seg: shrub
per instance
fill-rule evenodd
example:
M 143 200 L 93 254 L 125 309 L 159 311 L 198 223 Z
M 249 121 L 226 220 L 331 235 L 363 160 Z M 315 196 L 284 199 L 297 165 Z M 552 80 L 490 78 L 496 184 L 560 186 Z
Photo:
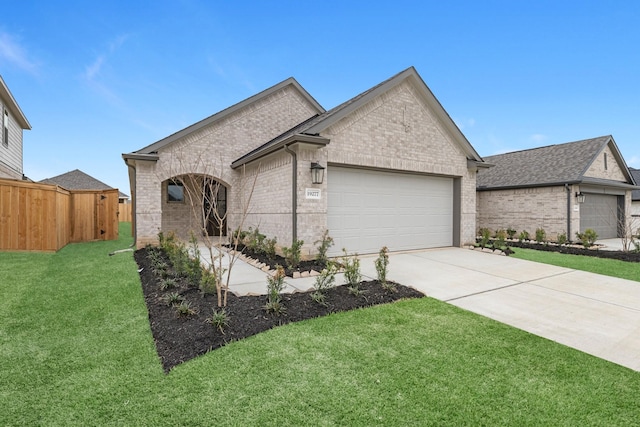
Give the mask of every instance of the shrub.
M 165 277 L 160 283 L 160 289 L 163 290 L 172 289 L 176 287 L 176 283 L 175 279 L 170 277 Z
M 195 314 L 195 310 L 191 307 L 191 303 L 187 301 L 183 300 L 177 305 L 175 305 L 176 310 L 179 316 L 188 316 L 193 315 Z
M 567 243 L 568 240 L 565 232 L 558 234 L 557 238 L 557 242 L 559 245 L 563 245 Z
M 172 292 L 165 297 L 166 304 L 172 306 L 180 304 L 185 299 L 177 292 Z
M 374 262 L 377 274 L 377 278 L 379 282 L 385 290 L 391 291 L 395 291 L 395 284 L 387 280 L 389 259 L 388 254 L 388 249 L 385 245 L 379 252 L 379 256 Z
M 335 280 L 335 275 L 337 272 L 337 267 L 335 263 L 329 262 L 319 275 L 316 277 L 314 286 L 315 290 L 311 295 L 312 299 L 319 304 L 326 305 L 325 300 L 325 291 L 332 287 Z
M 594 245 L 597 240 L 598 236 L 594 229 L 588 228 L 583 233 L 577 232 L 576 233 L 577 238 L 579 239 L 585 248 L 588 248 Z
M 506 231 L 509 239 L 514 239 L 514 238 L 516 234 L 516 230 L 511 227 L 509 227 Z
M 285 307 L 282 304 L 282 298 L 281 293 L 284 288 L 285 284 L 284 285 L 285 271 L 279 264 L 276 269 L 276 273 L 272 276 L 267 276 L 267 302 L 263 308 L 267 311 L 278 315 L 286 311 Z
M 535 240 L 537 243 L 541 243 L 545 241 L 546 239 L 546 233 L 544 229 L 542 228 L 537 228 L 535 234 Z
M 530 236 L 528 232 L 529 231 L 523 230 L 519 235 L 519 240 L 520 242 L 524 241 L 528 241 L 530 240 Z
M 359 294 L 359 286 L 362 279 L 362 275 L 360 269 L 360 261 L 357 255 L 349 256 L 346 250 L 343 247 L 344 256 L 340 259 L 344 269 L 344 276 L 350 292 L 355 295 Z
M 496 230 L 494 245 L 493 245 L 495 249 L 499 249 L 503 250 L 506 249 L 506 240 L 507 234 L 506 230 L 501 229 Z
M 209 268 L 203 268 L 201 271 L 201 275 L 199 285 L 198 287 L 203 294 L 212 294 L 216 292 L 218 284 L 222 279 L 222 274 L 226 273 L 226 269 L 219 270 L 212 266 Z
M 317 259 L 321 262 L 326 263 L 328 259 L 327 258 L 327 254 L 329 247 L 333 246 L 334 242 L 333 238 L 328 235 L 329 230 L 325 230 L 322 236 L 322 239 L 313 243 L 316 244 L 320 243 L 317 247 L 318 254 Z
M 229 321 L 229 317 L 225 309 L 224 308 L 220 309 L 214 309 L 211 317 L 206 320 L 213 325 L 217 329 L 224 334 L 224 328 L 228 325 Z
M 244 240 L 245 240 L 247 248 L 254 252 L 254 253 L 259 254 L 264 253 L 264 241 L 266 237 L 265 235 L 260 233 L 258 226 L 254 230 L 250 227 L 248 232 Z
M 248 233 L 247 231 L 243 231 L 238 228 L 232 233 L 231 238 L 231 242 L 234 246 L 237 240 L 238 244 L 244 244 L 244 241 Z
M 304 243 L 304 240 L 298 240 L 293 243 L 291 248 L 287 247 L 283 247 L 282 249 L 287 267 L 290 269 L 295 269 L 299 265 L 301 258 L 301 249 Z
M 482 228 L 479 230 L 480 234 L 480 240 L 479 244 L 481 248 L 485 248 L 488 244 L 490 240 L 491 236 L 491 230 L 488 228 Z
M 275 260 L 276 254 L 276 249 L 277 239 L 275 236 L 274 238 L 266 239 L 264 241 L 264 252 L 269 261 L 273 262 Z

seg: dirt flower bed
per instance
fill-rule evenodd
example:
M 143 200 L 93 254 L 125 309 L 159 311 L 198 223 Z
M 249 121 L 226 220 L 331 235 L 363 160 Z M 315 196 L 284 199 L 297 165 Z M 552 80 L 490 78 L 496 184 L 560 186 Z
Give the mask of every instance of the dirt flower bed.
M 227 306 L 225 310 L 228 316 L 228 323 L 221 332 L 210 321 L 213 311 L 218 308 L 215 295 L 203 294 L 185 279 L 177 277 L 170 277 L 171 286 L 167 288 L 167 276 L 163 279 L 154 272 L 148 252 L 155 249 L 145 249 L 135 251 L 134 257 L 139 267 L 143 292 L 149 315 L 150 324 L 159 357 L 166 372 L 177 365 L 229 343 L 254 335 L 277 326 L 338 312 L 392 302 L 403 299 L 424 297 L 422 293 L 414 289 L 398 284 L 395 291 L 387 291 L 376 281 L 365 281 L 360 284 L 361 295 L 354 295 L 343 285 L 326 290 L 325 306 L 312 300 L 310 293 L 282 294 L 282 302 L 286 311 L 278 315 L 267 312 L 264 308 L 268 296 L 243 296 L 239 297 L 229 293 Z M 171 304 L 170 299 L 178 296 L 184 304 L 186 314 L 179 314 L 178 304 Z

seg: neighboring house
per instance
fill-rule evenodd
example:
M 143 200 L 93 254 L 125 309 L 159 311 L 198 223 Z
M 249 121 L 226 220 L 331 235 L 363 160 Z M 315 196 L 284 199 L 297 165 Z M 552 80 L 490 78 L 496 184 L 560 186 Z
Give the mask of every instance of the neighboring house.
M 534 238 L 536 229 L 543 228 L 549 238 L 554 239 L 561 233 L 566 233 L 569 240 L 575 240 L 575 233 L 590 228 L 596 231 L 600 239 L 619 237 L 624 223 L 630 212 L 632 190 L 636 189 L 634 180 L 611 135 L 596 138 L 485 157 L 486 162 L 494 166 L 489 169 L 479 171 L 477 179 L 477 214 L 478 227 L 485 227 L 491 230 L 513 228 L 519 233 L 525 229 Z
M 327 112 L 295 79 L 290 78 L 266 90 L 146 147 L 123 156 L 129 170 L 134 213 L 134 234 L 138 247 L 157 242 L 159 231 L 173 231 L 186 238 L 191 230 L 202 230 L 192 218 L 190 205 L 185 200 L 183 175 L 196 173 L 221 185 L 216 197 L 219 215 L 228 215 L 225 227 L 207 227 L 209 234 L 226 234 L 240 226 L 241 213 L 255 175 L 257 179 L 250 202 L 248 217 L 242 228 L 259 227 L 261 234 L 277 238 L 279 246 L 290 246 L 294 240 L 304 240 L 303 255 L 312 255 L 326 228 L 335 241 L 330 253 L 335 256 L 345 248 L 350 252 L 375 253 L 384 245 L 392 251 L 436 247 L 459 246 L 475 239 L 476 171 L 485 164 L 414 69 L 411 67 Z M 311 170 L 314 163 L 326 168 L 322 182 L 313 184 Z
M 31 126 L 1 76 L 0 77 L 0 178 L 16 179 L 20 180 L 24 179 L 23 162 L 23 130 L 30 130 Z
M 632 202 L 631 211 L 632 217 L 636 218 L 640 218 L 640 189 L 637 189 L 632 192 Z M 636 183 L 636 184 L 640 185 L 640 169 L 630 168 L 630 171 Z M 640 228 L 640 224 L 638 224 L 638 228 Z M 635 221 L 640 221 L 639 219 Z
M 101 181 L 77 169 L 51 178 L 44 179 L 40 181 L 40 183 L 56 185 L 68 190 L 110 190 L 114 188 Z M 129 196 L 119 191 L 119 203 L 128 203 Z

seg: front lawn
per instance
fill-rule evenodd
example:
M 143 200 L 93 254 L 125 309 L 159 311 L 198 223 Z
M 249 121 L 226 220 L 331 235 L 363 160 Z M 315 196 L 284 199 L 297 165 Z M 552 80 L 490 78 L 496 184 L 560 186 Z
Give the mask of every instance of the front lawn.
M 543 263 L 568 268 L 596 273 L 629 280 L 640 281 L 640 263 L 634 262 L 627 262 L 618 260 L 579 255 L 564 254 L 556 252 L 548 252 L 531 249 L 517 248 L 511 248 L 515 252 L 509 256 L 521 259 Z
M 284 326 L 226 346 L 181 365 L 166 375 L 156 354 L 135 263 L 131 252 L 108 256 L 111 251 L 130 245 L 129 224 L 122 226 L 120 241 L 71 244 L 55 254 L 0 253 L 0 425 L 441 425 L 632 425 L 639 414 L 640 374 L 633 371 L 429 298 L 423 298 L 343 313 Z

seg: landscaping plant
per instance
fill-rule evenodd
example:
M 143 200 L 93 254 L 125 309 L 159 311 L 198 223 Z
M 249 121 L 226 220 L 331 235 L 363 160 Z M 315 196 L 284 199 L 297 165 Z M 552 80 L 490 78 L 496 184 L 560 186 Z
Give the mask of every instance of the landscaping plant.
M 272 238 L 268 238 L 264 240 L 264 252 L 267 258 L 270 262 L 274 262 L 276 255 L 276 249 L 277 239 L 278 238 L 274 237 Z
M 388 253 L 388 249 L 385 245 L 379 252 L 379 256 L 374 262 L 377 274 L 377 278 L 380 283 L 385 290 L 391 291 L 395 290 L 395 283 L 387 281 L 389 258 Z
M 326 263 L 328 259 L 327 258 L 327 254 L 329 247 L 333 246 L 334 242 L 333 238 L 328 235 L 329 231 L 328 229 L 322 234 L 322 239 L 315 242 L 314 244 L 319 244 L 317 247 L 318 254 L 317 259 L 322 262 Z
M 488 228 L 482 228 L 479 230 L 480 236 L 479 246 L 484 249 L 489 243 L 490 242 L 491 234 L 491 230 Z
M 528 231 L 524 230 L 519 234 L 519 241 L 521 242 L 530 240 L 530 236 Z
M 594 245 L 597 240 L 598 236 L 595 230 L 591 229 L 592 228 L 588 228 L 583 232 L 576 232 L 576 237 L 581 241 L 582 245 L 586 248 L 588 248 Z
M 281 292 L 283 291 L 285 284 L 284 285 L 285 272 L 282 266 L 278 265 L 275 274 L 267 277 L 267 302 L 263 308 L 268 312 L 278 315 L 285 312 L 287 310 L 282 303 L 282 299 Z
M 558 234 L 557 238 L 557 242 L 559 245 L 563 245 L 567 243 L 568 240 L 565 232 Z
M 225 309 L 221 308 L 222 309 L 214 309 L 211 316 L 208 320 L 214 327 L 224 334 L 224 328 L 228 325 L 229 321 L 229 317 Z
M 324 293 L 325 291 L 333 286 L 335 280 L 335 276 L 337 272 L 337 267 L 335 263 L 329 262 L 327 265 L 315 279 L 314 290 L 311 294 L 311 298 L 316 302 L 323 305 L 326 305 L 326 297 Z
M 304 243 L 304 240 L 296 240 L 291 247 L 283 247 L 282 249 L 287 267 L 290 269 L 295 269 L 299 264 L 301 260 L 301 249 Z
M 359 285 L 362 280 L 362 275 L 360 269 L 360 261 L 356 253 L 351 257 L 347 252 L 345 248 L 343 248 L 344 255 L 341 258 L 341 263 L 343 267 L 345 281 L 347 285 L 349 290 L 352 294 L 356 295 L 360 293 Z
M 517 231 L 511 227 L 509 227 L 506 231 L 509 239 L 514 239 L 515 235 L 516 235 Z
M 535 240 L 537 243 L 541 243 L 545 241 L 546 239 L 546 233 L 544 229 L 542 228 L 537 228 L 535 234 Z
M 493 245 L 494 249 L 506 250 L 507 248 L 506 241 L 507 233 L 506 231 L 502 229 L 497 229 L 495 235 L 495 240 Z

